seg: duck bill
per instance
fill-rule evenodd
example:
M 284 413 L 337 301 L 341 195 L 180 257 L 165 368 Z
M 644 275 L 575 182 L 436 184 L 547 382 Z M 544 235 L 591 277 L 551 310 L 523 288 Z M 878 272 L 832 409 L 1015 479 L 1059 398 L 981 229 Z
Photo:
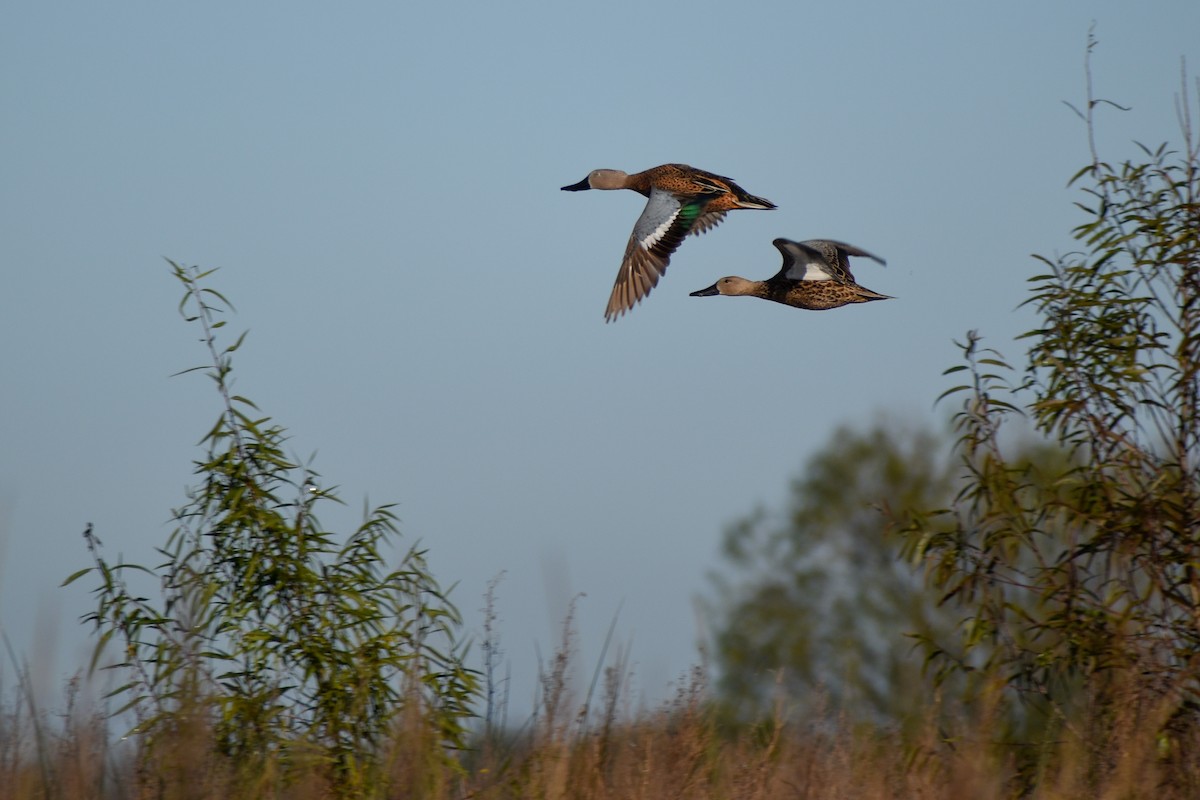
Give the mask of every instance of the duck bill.
M 572 185 L 561 187 L 561 191 L 581 191 L 590 189 L 589 178 L 585 177 L 582 181 Z
M 690 296 L 700 297 L 711 296 L 715 296 L 719 294 L 717 284 L 713 284 L 712 286 L 696 291 L 690 293 Z

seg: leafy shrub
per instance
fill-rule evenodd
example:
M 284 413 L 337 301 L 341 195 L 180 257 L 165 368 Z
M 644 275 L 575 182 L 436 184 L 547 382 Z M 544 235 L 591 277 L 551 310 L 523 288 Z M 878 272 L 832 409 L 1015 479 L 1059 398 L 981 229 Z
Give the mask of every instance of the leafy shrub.
M 315 512 L 326 503 L 340 503 L 334 490 L 319 488 L 318 474 L 284 456 L 285 432 L 246 398 L 232 393 L 232 358 L 246 334 L 222 349 L 217 340 L 229 302 L 202 282 L 211 274 L 170 262 L 185 291 L 179 307 L 186 320 L 200 328 L 209 359 L 199 370 L 212 379 L 223 408 L 202 442 L 207 452 L 194 468 L 199 484 L 173 515 L 176 526 L 159 553 L 164 560 L 155 568 L 105 560 L 90 524 L 85 534 L 95 565 L 73 574 L 67 583 L 92 573 L 98 578 L 96 610 L 87 616 L 98 636 L 92 668 L 103 662 L 105 647 L 115 639 L 121 651 L 117 663 L 106 665 L 125 677 L 111 695 L 125 699 L 115 713 L 132 712 L 146 763 L 157 758 L 156 745 L 191 729 L 211 738 L 210 752 L 235 764 L 241 781 L 285 781 L 293 766 L 325 769 L 338 794 L 353 797 L 378 784 L 384 765 L 382 747 L 402 710 L 417 714 L 443 747 L 463 747 L 477 681 L 456 638 L 461 618 L 429 572 L 424 551 L 411 546 L 392 570 L 385 566 L 389 548 L 399 532 L 389 506 L 370 509 L 360 527 L 344 539 L 323 528 Z M 133 573 L 144 573 L 161 582 L 161 599 L 144 598 L 132 588 Z

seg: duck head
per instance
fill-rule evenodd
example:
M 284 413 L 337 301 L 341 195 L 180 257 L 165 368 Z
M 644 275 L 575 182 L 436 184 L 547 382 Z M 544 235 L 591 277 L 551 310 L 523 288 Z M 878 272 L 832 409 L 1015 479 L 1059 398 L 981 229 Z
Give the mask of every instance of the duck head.
M 562 191 L 581 191 L 591 189 L 620 189 L 625 187 L 628 176 L 624 171 L 612 169 L 599 169 L 591 171 L 582 181 L 572 185 L 561 187 Z

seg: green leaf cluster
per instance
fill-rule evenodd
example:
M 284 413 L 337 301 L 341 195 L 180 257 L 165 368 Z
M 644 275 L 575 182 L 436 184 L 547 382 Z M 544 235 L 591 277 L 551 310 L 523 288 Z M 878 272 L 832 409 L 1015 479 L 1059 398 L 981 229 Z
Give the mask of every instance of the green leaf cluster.
M 97 579 L 95 611 L 86 617 L 98 634 L 93 662 L 124 677 L 110 695 L 123 699 L 115 713 L 131 712 L 145 758 L 154 758 L 154 747 L 190 725 L 211 732 L 211 750 L 235 764 L 246 781 L 268 781 L 273 774 L 284 784 L 292 768 L 324 770 L 340 796 L 360 796 L 383 787 L 386 744 L 402 713 L 419 719 L 442 748 L 462 747 L 477 688 L 476 675 L 464 665 L 465 650 L 458 640 L 459 614 L 430 573 L 425 551 L 413 545 L 390 567 L 399 531 L 390 505 L 366 509 L 364 522 L 346 538 L 323 528 L 316 512 L 340 501 L 334 488 L 321 488 L 319 474 L 285 455 L 286 431 L 232 389 L 233 357 L 246 335 L 221 348 L 217 337 L 230 303 L 203 282 L 211 273 L 170 263 L 185 291 L 179 309 L 187 321 L 199 327 L 209 363 L 193 369 L 210 377 L 222 403 L 220 415 L 201 441 L 206 455 L 194 465 L 198 482 L 185 505 L 173 512 L 175 528 L 158 552 L 163 560 L 154 568 L 107 560 L 90 525 L 85 535 L 95 566 L 75 573 L 67 583 L 90 574 Z M 161 595 L 154 599 L 136 590 L 138 573 L 158 581 Z M 104 660 L 114 643 L 120 648 L 113 664 Z
M 1136 158 L 1112 164 L 1097 155 L 1094 112 L 1106 103 L 1089 95 L 1082 115 L 1088 128 L 1093 158 L 1070 181 L 1081 189 L 1084 221 L 1072 231 L 1079 249 L 1054 257 L 1036 257 L 1045 269 L 1031 280 L 1030 306 L 1038 313 L 1039 325 L 1023 335 L 1029 346 L 1024 366 L 1013 366 L 972 331 L 960 345 L 964 362 L 948 371 L 968 378 L 942 396 L 958 400 L 956 453 L 966 482 L 950 507 L 920 517 L 907 529 L 909 557 L 928 563 L 933 585 L 966 612 L 957 642 L 941 639 L 929 651 L 939 677 L 970 673 L 977 689 L 998 688 L 1000 698 L 1024 709 L 1027 720 L 1041 719 L 1043 742 L 1064 734 L 1085 743 L 1102 773 L 1116 731 L 1152 729 L 1159 737 L 1163 758 L 1200 743 L 1200 390 L 1200 139 L 1185 88 L 1179 99 L 1182 146 L 1141 147 Z M 1018 420 L 1033 427 L 1056 458 L 1031 460 L 1014 454 L 1007 426 Z

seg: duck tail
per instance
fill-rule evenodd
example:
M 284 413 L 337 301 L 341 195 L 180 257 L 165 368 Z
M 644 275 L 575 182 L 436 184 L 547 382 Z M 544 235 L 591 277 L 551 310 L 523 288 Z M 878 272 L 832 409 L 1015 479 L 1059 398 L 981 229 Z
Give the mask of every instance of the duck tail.
M 775 204 L 764 198 L 746 194 L 743 194 L 737 197 L 737 203 L 739 208 L 769 210 L 778 208 Z
M 857 289 L 857 294 L 861 302 L 866 302 L 876 300 L 896 299 L 894 297 L 875 292 L 864 287 L 858 286 Z

